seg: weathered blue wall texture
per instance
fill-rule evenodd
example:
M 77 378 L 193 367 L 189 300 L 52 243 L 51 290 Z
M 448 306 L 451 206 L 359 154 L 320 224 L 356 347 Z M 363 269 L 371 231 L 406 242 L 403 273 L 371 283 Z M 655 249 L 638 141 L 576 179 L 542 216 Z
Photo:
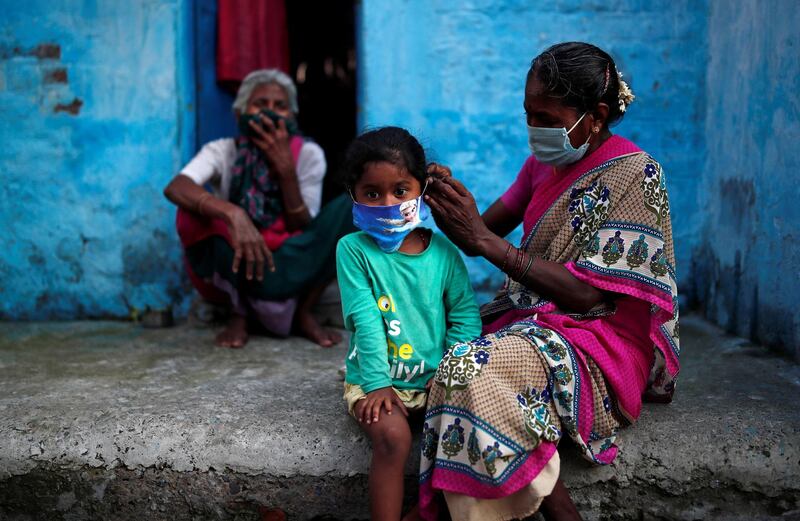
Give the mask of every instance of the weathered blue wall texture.
M 709 317 L 737 334 L 751 337 L 766 344 L 782 347 L 800 362 L 800 274 L 800 187 L 800 161 L 797 150 L 800 139 L 800 6 L 795 0 L 771 1 L 741 0 L 733 10 L 727 0 L 713 0 L 710 5 L 706 132 L 708 154 L 699 201 L 706 223 L 699 237 L 695 259 L 695 282 L 699 299 Z
M 704 143 L 707 4 L 701 1 L 565 0 L 550 2 L 469 0 L 459 2 L 412 0 L 405 2 L 363 2 L 360 19 L 360 122 L 362 126 L 395 124 L 409 128 L 433 154 L 433 158 L 449 165 L 476 197 L 480 210 L 487 208 L 511 183 L 529 153 L 522 105 L 525 78 L 531 59 L 553 43 L 574 40 L 593 42 L 611 53 L 638 97 L 615 131 L 633 140 L 661 161 L 667 174 L 672 203 L 679 278 L 688 281 L 691 253 L 699 237 L 696 195 L 705 152 Z M 474 282 L 485 298 L 501 284 L 497 271 L 483 261 L 471 260 L 469 266 Z
M 143 0 L 132 2 L 61 0 L 28 0 L 24 2 L 4 2 L 0 22 L 0 136 L 0 226 L 3 230 L 3 253 L 0 262 L 0 318 L 24 319 L 126 316 L 135 309 L 163 307 L 183 299 L 181 263 L 173 226 L 174 213 L 160 192 L 190 151 L 182 143 L 193 143 L 194 122 L 184 117 L 189 108 L 191 72 L 183 61 L 186 16 L 180 0 Z
M 360 2 L 359 14 L 360 126 L 396 124 L 410 128 L 438 160 L 451 166 L 486 209 L 510 184 L 528 154 L 522 106 L 524 79 L 531 59 L 551 43 L 573 39 L 596 43 L 614 55 L 638 97 L 616 132 L 631 138 L 661 161 L 668 175 L 681 292 L 730 330 L 785 349 L 800 358 L 800 276 L 800 207 L 797 203 L 800 71 L 798 45 L 800 14 L 796 1 L 720 0 L 555 0 L 547 3 L 522 0 L 409 0 L 402 2 Z M 135 310 L 181 304 L 189 293 L 182 272 L 171 207 L 161 197 L 161 189 L 200 143 L 224 131 L 213 122 L 229 112 L 228 101 L 213 84 L 213 1 L 159 0 L 116 2 L 30 0 L 23 3 L 4 2 L 0 31 L 0 214 L 5 250 L 0 262 L 0 319 L 124 316 Z M 484 262 L 472 259 L 468 267 L 484 299 L 500 284 L 499 276 Z M 212 114 L 210 124 L 192 113 L 196 98 Z

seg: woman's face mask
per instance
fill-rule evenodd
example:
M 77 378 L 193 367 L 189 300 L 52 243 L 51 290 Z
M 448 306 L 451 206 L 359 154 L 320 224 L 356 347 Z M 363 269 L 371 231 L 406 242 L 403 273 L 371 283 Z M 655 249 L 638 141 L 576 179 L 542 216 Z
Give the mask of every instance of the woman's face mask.
M 572 145 L 569 139 L 569 135 L 585 116 L 588 113 L 584 113 L 569 130 L 565 128 L 532 127 L 528 124 L 528 141 L 531 151 L 539 162 L 555 166 L 567 165 L 578 161 L 584 156 L 589 146 L 590 134 L 585 143 L 576 149 Z
M 371 236 L 383 252 L 390 253 L 397 251 L 405 238 L 411 231 L 419 226 L 429 216 L 429 210 L 423 199 L 424 190 L 419 197 L 391 206 L 372 206 L 357 202 L 353 199 L 353 221 L 354 225 Z

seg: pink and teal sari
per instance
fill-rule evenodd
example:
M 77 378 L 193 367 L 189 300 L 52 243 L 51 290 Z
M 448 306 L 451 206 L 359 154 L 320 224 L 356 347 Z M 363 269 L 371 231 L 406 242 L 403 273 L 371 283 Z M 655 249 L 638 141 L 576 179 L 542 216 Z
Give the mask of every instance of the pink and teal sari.
M 679 367 L 678 303 L 668 199 L 662 169 L 654 159 L 627 140 L 615 135 L 590 155 L 558 175 L 531 158 L 526 166 L 540 172 L 529 182 L 530 196 L 523 216 L 524 238 L 521 245 L 531 255 L 563 264 L 577 278 L 608 293 L 607 301 L 584 315 L 572 314 L 516 282 L 507 280 L 497 297 L 482 308 L 485 334 L 473 342 L 452 345 L 441 362 L 430 394 L 422 440 L 420 506 L 425 519 L 435 519 L 441 492 L 453 519 L 514 519 L 532 514 L 555 484 L 559 467 L 557 444 L 567 434 L 585 458 L 596 464 L 610 464 L 618 453 L 614 440 L 619 430 L 639 418 L 643 397 L 659 401 L 670 401 Z

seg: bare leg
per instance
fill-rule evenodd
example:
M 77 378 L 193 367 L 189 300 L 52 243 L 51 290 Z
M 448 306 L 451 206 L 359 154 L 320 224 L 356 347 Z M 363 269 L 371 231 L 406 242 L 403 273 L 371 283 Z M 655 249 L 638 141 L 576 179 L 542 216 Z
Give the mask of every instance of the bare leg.
M 239 348 L 243 347 L 248 341 L 247 322 L 246 317 L 238 314 L 232 314 L 227 324 L 225 329 L 216 336 L 215 342 L 219 347 Z
M 400 519 L 403 499 L 404 481 L 404 469 L 411 447 L 411 433 L 407 419 L 395 408 L 396 413 L 389 415 L 383 410 L 378 422 L 360 425 L 371 439 L 373 452 L 369 472 L 369 487 L 371 520 L 376 521 L 396 521 Z
M 572 501 L 568 491 L 564 485 L 561 479 L 558 479 L 552 493 L 544 499 L 541 505 L 540 510 L 546 521 L 582 521 L 580 514 Z
M 410 511 L 404 515 L 401 521 L 422 521 L 419 511 L 419 505 L 415 504 Z
M 312 314 L 313 309 L 328 284 L 324 283 L 310 289 L 308 292 L 301 296 L 297 309 L 295 313 L 294 324 L 296 331 L 303 336 L 323 347 L 330 347 L 341 342 L 342 338 L 339 333 L 323 328 Z

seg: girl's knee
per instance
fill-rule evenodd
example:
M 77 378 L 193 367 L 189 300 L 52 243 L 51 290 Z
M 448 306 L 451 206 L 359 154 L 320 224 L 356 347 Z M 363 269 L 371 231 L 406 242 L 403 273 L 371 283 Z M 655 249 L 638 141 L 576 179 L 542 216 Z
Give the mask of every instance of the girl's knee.
M 392 458 L 396 457 L 405 459 L 409 455 L 411 444 L 411 434 L 408 425 L 398 423 L 391 425 L 385 425 L 374 432 L 372 439 L 373 451 L 375 454 L 385 458 Z

